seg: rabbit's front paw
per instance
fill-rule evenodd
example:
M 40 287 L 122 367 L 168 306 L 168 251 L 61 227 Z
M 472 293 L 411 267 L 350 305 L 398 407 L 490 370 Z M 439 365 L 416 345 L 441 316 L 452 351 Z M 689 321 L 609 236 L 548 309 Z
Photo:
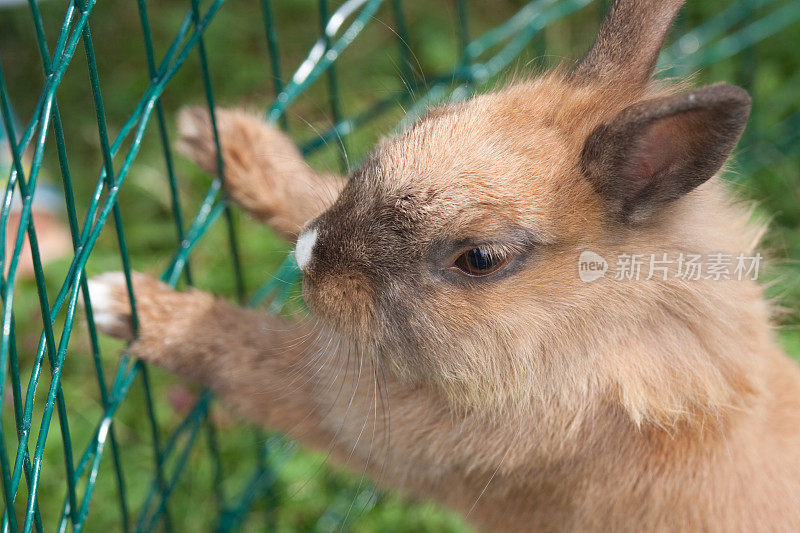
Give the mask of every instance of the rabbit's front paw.
M 307 170 L 298 151 L 285 135 L 259 117 L 240 110 L 230 109 L 215 109 L 215 122 L 220 143 L 224 172 L 222 177 L 225 189 L 230 199 L 258 218 L 272 214 L 286 204 L 289 184 Z M 208 110 L 200 107 L 188 107 L 181 110 L 178 117 L 179 138 L 176 149 L 211 175 L 218 175 L 217 146 Z
M 296 152 L 293 146 L 283 134 L 260 118 L 240 110 L 216 108 L 215 113 L 215 122 L 225 171 L 223 177 L 226 187 L 239 186 L 239 181 L 256 180 L 241 184 L 241 186 L 254 186 L 263 175 L 261 171 L 273 167 L 269 159 L 274 152 L 278 158 L 283 158 Z M 177 150 L 207 172 L 214 175 L 219 174 L 217 155 L 217 144 L 209 112 L 204 108 L 195 106 L 183 108 L 179 113 L 177 121 L 179 138 L 176 146 Z
M 205 171 L 211 174 L 218 174 L 218 169 L 216 151 L 216 144 L 209 114 L 207 110 L 201 107 L 186 107 L 181 110 L 178 116 L 177 122 L 179 137 L 176 147 L 179 152 L 194 162 Z M 218 119 L 217 123 L 218 129 L 221 123 Z
M 129 342 L 135 338 L 158 338 L 162 329 L 168 327 L 174 316 L 179 315 L 184 308 L 190 308 L 197 303 L 191 301 L 192 295 L 178 292 L 153 277 L 135 272 L 131 273 L 138 325 L 138 331 L 134 331 L 132 312 L 125 277 L 122 272 L 108 272 L 89 279 L 88 286 L 94 321 L 100 332 Z
M 176 370 L 186 361 L 180 357 L 185 356 L 190 366 L 198 361 L 192 357 L 196 350 L 190 349 L 185 353 L 181 352 L 182 347 L 197 346 L 199 338 L 205 335 L 211 338 L 223 337 L 228 331 L 221 325 L 218 317 L 231 315 L 228 307 L 218 312 L 215 307 L 216 301 L 212 295 L 197 290 L 177 291 L 153 277 L 135 272 L 131 273 L 137 325 L 135 329 L 125 276 L 120 272 L 108 272 L 92 278 L 88 281 L 89 293 L 95 323 L 99 331 L 126 341 L 133 341 L 126 349 L 127 353 L 169 369 Z

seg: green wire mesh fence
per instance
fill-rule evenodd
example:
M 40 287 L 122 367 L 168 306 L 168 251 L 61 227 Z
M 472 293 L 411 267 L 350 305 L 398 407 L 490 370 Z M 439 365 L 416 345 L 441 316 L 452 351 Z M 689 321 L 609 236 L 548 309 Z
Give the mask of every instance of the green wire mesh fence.
M 0 450 L 3 496 L 3 531 L 82 530 L 91 520 L 92 500 L 114 501 L 122 531 L 184 530 L 172 515 L 169 503 L 192 460 L 210 462 L 218 519 L 212 526 L 223 532 L 241 527 L 252 508 L 280 505 L 275 488 L 277 473 L 294 450 L 281 437 L 254 430 L 255 454 L 236 492 L 223 490 L 228 473 L 222 463 L 210 393 L 202 392 L 180 422 L 165 433 L 156 410 L 156 391 L 147 367 L 123 354 L 115 369 L 103 368 L 115 359 L 103 357 L 86 288 L 85 268 L 105 225 L 114 230 L 123 270 L 130 280 L 131 263 L 118 199 L 128 181 L 137 179 L 132 169 L 147 135 L 161 145 L 176 237 L 173 255 L 161 277 L 170 284 L 193 283 L 192 253 L 216 224 L 224 224 L 233 280 L 239 300 L 277 313 L 287 301 L 298 275 L 291 253 L 260 288 L 246 290 L 236 220 L 221 191 L 222 162 L 200 205 L 189 212 L 182 198 L 169 135 L 170 119 L 162 104 L 162 95 L 191 56 L 196 54 L 206 104 L 214 117 L 215 95 L 204 34 L 224 7 L 224 0 L 190 0 L 171 42 L 156 42 L 153 29 L 166 22 L 150 19 L 146 0 L 135 2 L 149 81 L 130 109 L 127 120 L 114 131 L 108 125 L 104 101 L 115 96 L 103 93 L 98 70 L 98 54 L 114 52 L 94 45 L 91 23 L 97 0 L 69 0 L 59 29 L 45 27 L 38 2 L 30 0 L 27 7 L 39 52 L 43 82 L 34 110 L 23 129 L 15 124 L 11 101 L 14 83 L 0 67 L 0 127 L 10 147 L 11 163 L 0 216 L 0 233 L 7 242 L 0 249 L 0 295 L 2 299 L 2 337 L 0 341 L 0 398 L 4 398 Z M 400 108 L 405 112 L 400 128 L 437 102 L 462 99 L 497 78 L 522 55 L 541 53 L 537 39 L 547 27 L 583 10 L 590 3 L 599 16 L 603 7 L 593 0 L 533 0 L 497 25 L 473 37 L 469 17 L 472 7 L 464 0 L 452 3 L 458 52 L 449 70 L 425 76 L 417 68 L 407 9 L 412 0 L 317 0 L 319 36 L 304 61 L 289 76 L 282 61 L 279 32 L 271 0 L 261 0 L 250 7 L 263 25 L 269 64 L 251 67 L 270 70 L 276 96 L 264 119 L 287 126 L 287 112 L 300 96 L 318 86 L 332 124 L 300 145 L 305 154 L 334 150 L 344 171 L 363 153 L 350 145 L 354 135 L 370 124 L 382 124 Z M 687 74 L 742 53 L 757 63 L 757 43 L 785 29 L 799 29 L 800 1 L 748 0 L 735 2 L 697 26 L 686 30 L 665 49 L 660 62 L 663 75 Z M 78 198 L 61 111 L 69 102 L 59 102 L 59 87 L 67 71 L 83 60 L 88 67 L 89 87 L 97 131 L 97 180 L 91 195 Z M 397 43 L 390 53 L 396 65 L 396 84 L 349 115 L 341 105 L 341 86 L 354 83 L 339 71 L 339 57 L 358 45 L 364 29 L 379 24 Z M 46 170 L 60 176 L 74 254 L 64 275 L 56 276 L 43 268 L 31 212 L 46 148 L 54 146 L 57 164 Z M 72 408 L 61 380 L 80 314 L 85 315 L 94 374 L 85 376 L 88 386 L 98 387 L 102 412 L 89 439 L 77 440 L 69 427 L 79 411 Z M 780 98 L 779 121 L 750 127 L 738 163 L 745 172 L 756 172 L 800 144 L 800 98 Z M 114 420 L 122 405 L 134 401 L 147 423 L 151 447 L 149 484 L 134 491 L 125 480 L 125 453 Z M 15 316 L 21 303 L 15 300 L 20 256 L 28 239 L 42 327 L 37 346 L 22 346 Z M 361 484 L 346 489 L 317 519 L 318 530 L 344 528 L 349 517 L 369 509 L 377 495 Z M 61 486 L 60 516 L 45 515 L 38 497 L 43 484 Z M 47 453 L 63 455 L 62 469 L 43 468 Z M 117 490 L 99 494 L 97 481 L 99 477 L 112 477 Z M 800 80 L 797 75 L 783 90 L 796 95 Z M 10 223 L 12 211 L 19 218 L 18 230 Z M 0 60 L 16 51 L 0 48 Z M 202 445 L 202 457 L 192 454 Z M 130 300 L 136 296 L 129 281 Z

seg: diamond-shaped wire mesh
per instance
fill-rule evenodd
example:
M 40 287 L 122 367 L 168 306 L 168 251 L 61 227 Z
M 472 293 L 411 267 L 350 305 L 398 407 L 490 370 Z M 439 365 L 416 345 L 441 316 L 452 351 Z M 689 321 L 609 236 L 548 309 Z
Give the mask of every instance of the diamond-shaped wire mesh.
M 212 465 L 219 531 L 238 528 L 252 507 L 269 496 L 278 470 L 291 450 L 281 438 L 256 432 L 252 465 L 237 493 L 225 494 L 221 487 L 227 474 L 219 456 L 220 439 L 211 413 L 212 395 L 203 391 L 180 422 L 164 435 L 155 406 L 153 385 L 147 367 L 123 355 L 115 370 L 103 367 L 114 359 L 102 357 L 86 287 L 85 267 L 105 226 L 114 229 L 123 270 L 130 280 L 131 269 L 120 205 L 146 135 L 161 144 L 177 239 L 173 256 L 161 278 L 173 285 L 182 280 L 193 282 L 188 258 L 216 223 L 226 227 L 232 279 L 240 300 L 258 306 L 267 300 L 274 313 L 285 303 L 298 272 L 290 256 L 247 301 L 235 220 L 221 193 L 220 176 L 215 176 L 201 204 L 188 213 L 182 200 L 168 133 L 170 120 L 161 104 L 164 91 L 193 54 L 197 56 L 206 105 L 213 115 L 215 100 L 209 58 L 203 34 L 224 6 L 224 0 L 190 0 L 170 42 L 154 42 L 153 29 L 171 22 L 150 19 L 146 0 L 136 0 L 141 34 L 121 39 L 142 39 L 149 80 L 122 126 L 113 131 L 107 125 L 104 101 L 116 96 L 103 93 L 97 65 L 99 54 L 114 54 L 113 47 L 94 47 L 91 23 L 97 0 L 72 0 L 66 4 L 61 29 L 45 27 L 38 3 L 30 0 L 27 6 L 38 46 L 44 78 L 35 110 L 19 128 L 10 103 L 14 80 L 7 79 L 0 64 L 0 127 L 10 154 L 7 185 L 0 214 L 0 232 L 6 241 L 2 249 L 0 292 L 3 304 L 0 349 L 0 394 L 4 400 L 0 452 L 4 508 L 3 531 L 81 530 L 90 518 L 93 501 L 116 507 L 122 530 L 183 530 L 171 515 L 169 503 L 190 461 L 207 461 Z M 498 77 L 546 27 L 583 9 L 592 0 L 535 0 L 521 6 L 510 18 L 473 38 L 468 27 L 470 5 L 463 0 L 453 2 L 458 51 L 449 70 L 426 78 L 414 69 L 415 57 L 405 10 L 412 0 L 349 0 L 329 5 L 326 0 L 317 2 L 320 36 L 306 58 L 289 77 L 282 68 L 278 27 L 270 0 L 251 5 L 260 16 L 240 23 L 262 23 L 276 98 L 264 118 L 285 125 L 287 111 L 311 86 L 321 86 L 333 125 L 301 146 L 306 155 L 334 145 L 343 167 L 362 154 L 350 152 L 351 135 L 403 105 L 407 124 L 433 103 L 466 98 L 474 88 Z M 800 1 L 744 0 L 733 2 L 721 12 L 674 40 L 661 56 L 665 74 L 685 74 L 740 53 L 751 53 L 754 44 L 800 21 Z M 344 114 L 339 97 L 341 84 L 354 82 L 337 68 L 339 58 L 350 47 L 358 47 L 361 32 L 378 21 L 392 20 L 380 27 L 396 41 L 397 86 L 353 115 Z M 97 134 L 97 182 L 92 195 L 76 198 L 75 176 L 70 173 L 70 153 L 60 109 L 73 104 L 57 99 L 64 73 L 82 61 L 86 67 Z M 58 165 L 46 171 L 60 178 L 74 254 L 65 275 L 56 277 L 43 268 L 32 211 L 47 146 L 55 145 Z M 69 422 L 82 414 L 60 382 L 80 314 L 85 315 L 94 372 L 84 376 L 87 386 L 98 387 L 102 410 L 90 439 L 75 440 Z M 150 435 L 151 449 L 149 486 L 133 489 L 127 484 L 115 415 L 123 404 L 134 401 Z M 15 317 L 25 303 L 15 300 L 20 262 L 28 241 L 42 327 L 37 346 L 21 345 Z M 760 158 L 761 150 L 744 151 L 738 165 L 754 172 L 798 144 L 800 137 L 800 105 L 796 104 L 779 124 L 760 124 L 747 138 L 757 140 L 766 129 L 772 142 L 769 158 Z M 42 484 L 62 486 L 61 516 L 43 515 L 38 497 Z M 334 501 L 322 515 L 329 529 L 341 527 L 351 510 Z M 117 492 L 98 493 L 98 476 L 114 478 Z M 369 489 L 350 488 L 344 499 L 359 498 L 373 500 Z M 57 469 L 47 455 L 60 454 L 62 466 Z M 200 457 L 196 453 L 203 433 L 207 437 Z M 135 382 L 141 382 L 141 393 L 132 394 Z M 15 50 L 1 49 L 1 59 Z

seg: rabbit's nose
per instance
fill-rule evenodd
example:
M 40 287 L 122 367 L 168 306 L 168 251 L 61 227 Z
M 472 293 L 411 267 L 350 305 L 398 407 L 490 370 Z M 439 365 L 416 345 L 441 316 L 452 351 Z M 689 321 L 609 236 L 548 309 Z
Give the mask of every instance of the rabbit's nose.
M 309 227 L 301 233 L 296 242 L 295 255 L 296 261 L 299 267 L 302 271 L 307 273 L 307 269 L 311 261 L 313 250 L 317 240 L 318 232 L 315 227 Z

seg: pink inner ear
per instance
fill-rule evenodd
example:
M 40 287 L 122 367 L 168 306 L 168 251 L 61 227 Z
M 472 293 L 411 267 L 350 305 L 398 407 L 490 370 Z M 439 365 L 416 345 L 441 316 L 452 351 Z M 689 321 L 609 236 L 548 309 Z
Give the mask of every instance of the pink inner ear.
M 690 138 L 683 126 L 687 117 L 680 115 L 670 117 L 659 120 L 645 129 L 632 152 L 632 156 L 629 162 L 630 175 L 636 185 L 644 187 L 652 180 L 663 174 L 681 160 L 687 157 L 689 148 Z

